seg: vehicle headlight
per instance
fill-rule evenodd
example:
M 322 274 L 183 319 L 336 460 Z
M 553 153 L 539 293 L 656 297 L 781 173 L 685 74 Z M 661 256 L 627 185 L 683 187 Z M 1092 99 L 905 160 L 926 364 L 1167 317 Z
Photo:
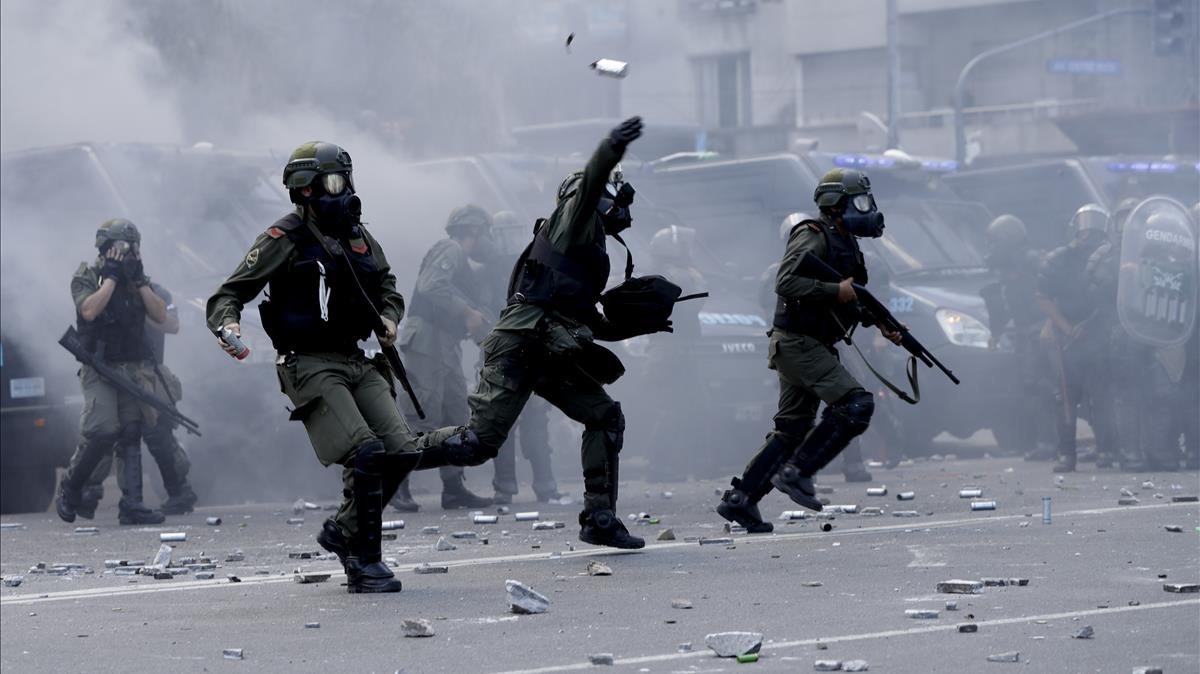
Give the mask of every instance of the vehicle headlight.
M 648 335 L 641 335 L 624 340 L 620 342 L 623 348 L 628 355 L 639 358 L 646 356 L 650 340 Z
M 949 309 L 938 309 L 935 313 L 936 320 L 950 343 L 960 346 L 988 349 L 990 337 L 990 331 L 982 322 L 967 314 Z

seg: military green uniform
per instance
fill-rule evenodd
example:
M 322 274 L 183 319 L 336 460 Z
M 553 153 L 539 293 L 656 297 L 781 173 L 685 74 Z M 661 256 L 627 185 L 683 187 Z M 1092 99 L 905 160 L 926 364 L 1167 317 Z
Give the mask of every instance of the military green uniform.
M 161 515 L 151 514 L 142 503 L 142 473 L 140 455 L 141 429 L 153 427 L 159 421 L 157 412 L 107 381 L 91 366 L 82 365 L 79 374 L 84 399 L 80 424 L 81 442 L 72 456 L 63 480 L 63 494 L 60 500 L 60 517 L 73 522 L 77 507 L 87 516 L 95 510 L 83 504 L 82 492 L 98 463 L 111 456 L 115 446 L 125 459 L 119 481 L 123 495 L 119 505 L 122 523 L 135 523 L 143 515 L 161 522 Z M 86 349 L 147 392 L 165 398 L 167 392 L 155 374 L 152 352 L 144 338 L 145 306 L 137 288 L 126 279 L 119 279 L 107 307 L 92 321 L 85 321 L 79 313 L 83 302 L 99 290 L 102 283 L 102 258 L 92 264 L 82 263 L 71 280 L 71 293 L 77 312 L 80 335 Z
M 196 498 L 187 480 L 191 465 L 189 458 L 175 437 L 174 432 L 178 424 L 169 418 L 159 415 L 154 424 L 148 428 L 143 428 L 142 435 L 148 450 L 158 467 L 169 498 L 162 508 L 165 514 L 182 514 L 191 510 Z M 147 321 L 145 335 L 158 371 L 154 375 L 156 396 L 177 404 L 183 397 L 181 380 L 163 363 L 165 352 L 165 333 Z M 112 455 L 106 455 L 93 472 L 85 489 L 84 500 L 92 512 L 103 495 L 103 483 L 112 468 Z M 168 290 L 157 283 L 150 282 L 151 289 L 166 303 L 169 320 L 178 321 L 178 311 Z M 117 484 L 124 488 L 123 458 L 117 454 Z M 72 463 L 77 463 L 77 458 L 72 456 Z
M 468 415 L 467 384 L 463 370 L 461 341 L 468 337 L 464 319 L 467 312 L 480 306 L 480 283 L 461 244 L 452 237 L 439 241 L 428 251 L 420 266 L 411 304 L 399 341 L 399 347 L 404 352 L 409 379 L 426 414 L 426 419 L 420 420 L 408 399 L 402 400 L 410 427 L 419 432 L 425 432 L 457 422 Z M 464 468 L 456 466 L 440 466 L 439 470 L 442 481 L 448 487 L 462 484 Z
M 531 395 L 535 393 L 584 426 L 581 456 L 585 486 L 585 510 L 612 510 L 616 497 L 616 456 L 623 443 L 624 420 L 619 404 L 612 400 L 599 382 L 578 368 L 574 359 L 576 349 L 593 338 L 607 338 L 595 304 L 607 278 L 608 260 L 604 247 L 605 232 L 595 209 L 622 151 L 605 141 L 597 148 L 572 191 L 564 195 L 552 215 L 542 224 L 532 246 L 543 246 L 543 260 L 555 256 L 585 260 L 580 273 L 595 274 L 601 281 L 584 283 L 576 304 L 569 306 L 530 301 L 521 292 L 515 292 L 491 332 L 482 343 L 484 362 L 476 390 L 469 396 L 470 420 L 467 426 L 476 433 L 488 459 L 495 456 Z M 452 426 L 424 435 L 422 445 L 440 443 L 460 430 Z
M 227 324 L 240 322 L 242 308 L 270 283 L 269 300 L 260 305 L 263 323 L 278 352 L 277 373 L 281 390 L 293 403 L 289 419 L 302 422 L 320 463 L 343 465 L 344 499 L 334 520 L 342 535 L 353 540 L 359 533 L 354 487 L 356 450 L 377 439 L 382 442 L 382 452 L 388 457 L 416 452 L 416 442 L 395 404 L 390 372 L 376 359 L 368 359 L 357 344 L 369 334 L 377 319 L 348 271 L 348 259 L 382 316 L 398 323 L 404 314 L 404 300 L 396 290 L 396 280 L 379 244 L 362 225 L 338 237 L 327 237 L 327 244 L 338 247 L 346 256 L 332 259 L 311 231 L 316 221 L 302 222 L 300 208 L 261 234 L 232 275 L 215 292 L 207 304 L 207 324 L 216 335 Z M 399 484 L 399 479 L 384 478 L 384 504 Z

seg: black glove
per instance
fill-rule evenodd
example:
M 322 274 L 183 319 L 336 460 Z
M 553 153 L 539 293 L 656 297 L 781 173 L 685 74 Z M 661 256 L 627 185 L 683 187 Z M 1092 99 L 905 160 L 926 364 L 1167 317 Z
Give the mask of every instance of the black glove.
M 109 257 L 104 257 L 100 269 L 100 276 L 103 278 L 109 278 L 117 281 L 121 279 L 123 275 L 123 269 L 122 262 Z
M 143 265 L 141 260 L 135 256 L 131 255 L 127 255 L 120 263 L 123 269 L 124 276 L 134 287 L 139 287 L 146 284 L 147 280 L 144 274 Z
M 642 130 L 642 122 L 640 117 L 635 116 L 626 120 L 616 127 L 610 132 L 609 139 L 610 144 L 614 149 L 623 151 L 627 145 L 641 136 Z

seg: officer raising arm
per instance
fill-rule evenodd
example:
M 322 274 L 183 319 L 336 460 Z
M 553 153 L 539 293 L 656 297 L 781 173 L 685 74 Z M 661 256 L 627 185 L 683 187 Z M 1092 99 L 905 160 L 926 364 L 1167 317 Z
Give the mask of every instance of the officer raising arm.
M 360 222 L 361 203 L 354 189 L 350 156 L 342 147 L 324 142 L 307 142 L 294 151 L 284 169 L 283 180 L 297 208 L 260 235 L 235 271 L 207 302 L 208 327 L 219 336 L 228 329 L 238 336 L 242 307 L 269 286 L 269 299 L 259 305 L 263 326 L 278 353 L 276 365 L 281 388 L 295 407 L 289 418 L 302 422 L 320 463 L 343 466 L 344 499 L 335 517 L 326 521 L 316 540 L 323 548 L 338 555 L 346 570 L 348 592 L 399 592 L 402 584 L 381 560 L 382 508 L 420 458 L 414 438 L 395 405 L 391 371 L 380 355 L 368 361 L 358 343 L 378 330 L 381 344 L 394 343 L 397 324 L 404 312 L 404 303 L 381 247 Z M 227 353 L 235 353 L 226 343 L 221 343 Z
M 852 282 L 867 283 L 867 271 L 856 237 L 881 237 L 884 223 L 872 196 L 868 178 L 858 170 L 838 168 L 825 173 L 813 196 L 821 212 L 820 218 L 799 223 L 792 230 L 775 283 L 777 301 L 769 348 L 769 368 L 776 370 L 780 381 L 779 409 L 774 418 L 774 428 L 740 478 L 734 478 L 717 509 L 722 518 L 744 525 L 749 533 L 770 533 L 774 526 L 762 520 L 757 504 L 775 486 L 798 504 L 816 511 L 823 509 L 815 494 L 812 476 L 830 462 L 856 437 L 866 430 L 874 410 L 873 398 L 840 363 L 833 344 L 860 320 Z M 839 284 L 821 281 L 800 274 L 800 262 L 807 253 L 815 256 L 845 277 Z M 827 404 L 820 424 L 813 426 L 820 402 Z M 898 342 L 900 334 L 884 332 L 886 338 Z

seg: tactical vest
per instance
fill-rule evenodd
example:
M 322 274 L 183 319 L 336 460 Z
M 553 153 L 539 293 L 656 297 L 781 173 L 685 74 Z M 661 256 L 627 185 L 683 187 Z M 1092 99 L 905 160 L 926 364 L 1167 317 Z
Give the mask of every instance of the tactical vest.
M 812 337 L 826 344 L 832 344 L 844 336 L 845 332 L 862 320 L 856 303 L 803 303 L 777 296 L 773 325 L 779 329 Z M 826 251 L 823 260 L 844 278 L 851 277 L 860 285 L 867 285 L 868 279 L 863 256 L 854 236 L 840 234 L 834 225 L 822 219 L 806 221 L 801 226 L 811 223 L 818 225 L 824 238 Z
M 293 213 L 277 221 L 274 226 L 283 231 L 295 247 L 284 267 L 269 280 L 268 299 L 259 305 L 263 326 L 277 351 L 318 351 L 353 352 L 358 349 L 358 342 L 368 337 L 379 322 L 377 308 L 381 306 L 383 273 L 369 246 L 356 226 L 347 239 L 326 239 L 333 256 L 302 222 L 300 216 Z M 361 245 L 350 245 L 351 240 L 362 241 Z M 370 297 L 371 305 L 364 296 L 363 291 Z
M 86 349 L 106 362 L 124 362 L 149 360 L 152 354 L 145 338 L 146 310 L 136 288 L 127 282 L 118 282 L 108 304 L 96 319 L 89 322 L 77 317 L 77 330 Z
M 556 251 L 545 233 L 545 226 L 543 222 L 535 233 L 533 240 L 519 258 L 510 278 L 508 291 L 509 303 L 528 303 L 580 320 L 586 320 L 596 315 L 596 304 L 608 280 L 610 265 L 605 243 L 605 233 L 601 227 L 597 227 L 594 239 L 590 242 L 569 247 L 564 254 Z
M 462 316 L 448 314 L 420 292 L 419 283 L 414 287 L 408 310 L 408 315 L 418 317 L 428 321 L 439 329 L 464 339 L 468 334 Z M 479 280 L 469 263 L 460 266 L 451 280 L 452 285 L 477 306 L 482 306 Z M 439 252 L 446 241 L 458 247 L 458 243 L 446 238 L 427 252 L 420 265 L 418 279 L 427 269 L 435 252 Z

